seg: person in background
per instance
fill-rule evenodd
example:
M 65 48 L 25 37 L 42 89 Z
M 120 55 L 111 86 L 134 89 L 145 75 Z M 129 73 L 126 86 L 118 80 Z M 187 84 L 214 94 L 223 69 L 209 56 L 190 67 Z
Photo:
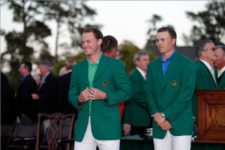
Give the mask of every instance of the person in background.
M 38 74 L 35 74 L 34 76 L 33 74 L 33 78 L 38 88 L 40 86 L 41 78 L 42 77 Z
M 70 81 L 72 72 L 71 68 L 67 73 L 58 77 L 57 96 L 57 104 L 58 102 L 57 110 L 61 112 L 66 114 L 71 113 L 75 113 L 76 118 L 77 116 L 77 110 L 73 107 L 71 103 L 69 103 L 68 93 L 69 91 Z
M 169 27 L 163 27 L 158 29 L 156 37 L 156 45 L 159 50 L 161 54 L 161 57 L 155 60 L 148 65 L 147 72 L 147 78 L 145 88 L 146 98 L 149 110 L 153 119 L 153 138 L 154 146 L 155 150 L 190 150 L 192 137 L 193 127 L 192 98 L 194 93 L 196 77 L 195 73 L 195 65 L 193 61 L 186 57 L 180 54 L 175 48 L 177 36 L 175 31 L 172 27 L 168 26 Z
M 223 44 L 219 44 L 221 45 L 217 45 L 215 48 L 215 53 L 216 59 L 214 64 L 217 70 L 217 78 L 218 88 L 221 89 L 225 89 L 225 45 Z
M 214 50 L 215 48 L 214 42 L 212 40 L 208 39 L 202 39 L 198 41 L 197 41 L 194 46 L 198 60 L 196 64 L 195 63 L 196 73 L 196 81 L 195 90 L 205 90 L 218 89 L 217 81 L 216 78 L 216 74 L 214 68 L 214 63 L 216 59 Z M 196 124 L 197 118 L 197 107 L 198 109 L 197 100 L 197 93 L 195 92 L 195 93 L 193 96 L 193 113 L 195 121 L 195 125 Z
M 104 36 L 103 39 L 101 46 L 101 50 L 103 53 L 105 55 L 109 57 L 112 57 L 118 59 L 119 57 L 118 58 L 119 53 L 118 46 L 118 42 L 116 38 L 110 35 L 106 35 L 108 36 Z M 120 112 L 120 117 L 122 118 L 124 107 L 124 102 L 123 102 L 119 104 Z
M 149 62 L 149 56 L 147 52 L 141 50 L 137 52 L 136 52 L 134 56 L 134 62 L 136 66 L 136 67 L 131 73 L 129 77 L 132 89 L 132 96 L 130 100 L 125 105 L 125 107 L 123 119 L 123 127 L 124 135 L 127 136 L 128 134 L 133 135 L 137 134 L 143 137 L 145 136 L 147 128 L 151 128 L 152 127 L 151 122 L 152 122 L 150 113 L 147 106 L 145 94 L 144 89 L 144 85 L 146 80 L 146 76 L 147 66 Z
M 204 40 L 200 40 L 195 43 L 195 48 L 197 56 L 199 60 L 196 65 L 197 76 L 196 83 L 196 89 L 216 89 L 218 88 L 215 74 L 214 67 L 214 63 L 216 59 L 214 50 L 215 48 L 214 42 L 212 40 L 208 39 L 202 39 Z
M 16 122 L 16 115 L 15 95 L 14 90 L 11 86 L 6 75 L 2 72 L 1 73 L 1 126 L 4 125 L 8 125 L 12 124 Z M 1 131 L 3 132 L 2 129 Z
M 99 29 L 93 28 L 88 28 L 83 31 L 82 38 L 82 47 L 87 58 L 82 61 L 78 64 L 73 67 L 70 85 L 69 94 L 69 100 L 74 107 L 78 109 L 78 116 L 75 127 L 75 137 L 74 150 L 95 150 L 97 146 L 101 150 L 119 150 L 120 145 L 121 131 L 121 126 L 119 109 L 118 104 L 123 101 L 128 100 L 131 96 L 131 89 L 128 78 L 126 74 L 124 64 L 118 60 L 108 57 L 102 54 L 100 45 L 102 45 L 103 35 Z
M 67 58 L 65 64 L 65 66 L 61 68 L 59 72 L 59 76 L 65 75 L 66 74 L 72 71 L 72 68 L 75 63 L 76 65 L 76 61 L 72 58 Z
M 17 103 L 18 110 L 20 121 L 26 123 L 33 123 L 31 122 L 37 121 L 37 106 L 32 97 L 32 93 L 33 93 L 37 91 L 37 86 L 31 74 L 32 68 L 32 64 L 29 62 L 24 62 L 20 64 L 19 71 L 22 77 L 18 88 L 17 91 L 16 103 Z
M 47 113 L 52 113 L 56 111 L 57 101 L 57 80 L 56 78 L 51 72 L 52 63 L 51 62 L 47 60 L 43 60 L 39 65 L 39 68 L 41 76 L 41 80 L 39 88 L 37 92 L 32 94 L 32 98 L 38 102 L 38 112 Z

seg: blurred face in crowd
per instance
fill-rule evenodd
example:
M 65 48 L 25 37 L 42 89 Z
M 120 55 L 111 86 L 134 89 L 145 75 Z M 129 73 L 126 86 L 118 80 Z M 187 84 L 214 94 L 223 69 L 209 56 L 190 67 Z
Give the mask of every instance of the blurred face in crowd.
M 216 48 L 215 51 L 215 57 L 216 59 L 214 63 L 216 68 L 217 67 L 218 69 L 222 69 L 225 65 L 225 53 L 222 48 Z
M 145 72 L 147 71 L 147 66 L 149 62 L 149 55 L 143 55 L 141 56 L 140 56 L 139 60 L 136 60 L 135 62 L 136 66 Z
M 164 31 L 162 32 L 158 32 L 156 38 L 156 45 L 159 50 L 162 54 L 165 54 L 174 50 L 174 47 L 176 40 L 171 37 L 168 31 Z
M 201 59 L 202 58 L 206 61 L 210 63 L 213 63 L 216 59 L 214 51 L 215 47 L 214 43 L 210 42 L 211 43 L 207 43 L 204 48 L 204 51 L 201 52 L 201 57 L 202 55 Z
M 22 76 L 26 76 L 29 72 L 27 68 L 26 68 L 24 64 L 21 64 L 19 68 L 19 71 Z
M 39 66 L 40 74 L 43 76 L 50 71 L 49 67 L 41 64 Z
M 100 53 L 100 46 L 102 41 L 101 39 L 97 39 L 94 34 L 93 32 L 86 32 L 82 34 L 82 47 L 84 51 L 84 53 L 88 56 L 95 55 L 96 53 Z

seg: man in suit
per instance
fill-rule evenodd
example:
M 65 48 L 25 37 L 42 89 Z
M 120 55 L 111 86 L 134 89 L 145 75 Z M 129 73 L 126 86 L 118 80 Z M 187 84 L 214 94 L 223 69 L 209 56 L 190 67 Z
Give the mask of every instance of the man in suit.
M 40 86 L 37 92 L 32 94 L 32 98 L 38 102 L 38 112 L 47 113 L 52 113 L 56 111 L 57 99 L 57 80 L 53 75 L 51 72 L 52 63 L 46 59 L 39 64 L 39 68 L 41 76 L 42 76 Z
M 131 89 L 128 78 L 126 74 L 125 69 L 123 63 L 115 59 L 106 56 L 102 54 L 100 46 L 102 42 L 103 37 L 102 32 L 95 28 L 88 28 L 83 31 L 82 38 L 82 47 L 87 58 L 78 64 L 73 67 L 70 86 L 69 95 L 69 99 L 75 108 L 78 108 L 78 116 L 75 127 L 75 150 L 95 150 L 97 145 L 100 150 L 119 150 L 120 139 L 121 135 L 121 129 L 120 116 L 118 104 L 123 101 L 129 99 L 131 95 Z M 78 107 L 78 102 L 80 104 Z
M 190 150 L 191 144 L 193 126 L 192 111 L 192 97 L 194 92 L 194 88 L 196 79 L 194 65 L 192 61 L 175 50 L 176 37 L 176 33 L 173 28 L 169 27 L 163 27 L 158 29 L 156 39 L 156 45 L 162 55 L 161 57 L 152 62 L 148 65 L 147 74 L 146 86 L 145 87 L 146 97 L 149 109 L 153 118 L 153 138 L 155 150 Z
M 214 65 L 213 65 L 216 59 L 214 51 L 215 46 L 213 41 L 209 39 L 202 39 L 204 40 L 200 40 L 195 43 L 195 48 L 197 56 L 199 60 L 196 65 L 197 76 L 196 83 L 196 89 L 216 89 L 218 88 L 216 78 L 214 69 Z
M 215 64 L 214 62 L 216 69 L 217 67 L 217 78 L 218 88 L 221 89 L 225 89 L 225 45 L 221 44 L 222 45 L 217 45 L 215 49 L 215 53 L 216 59 Z
M 203 39 L 196 42 L 194 47 L 195 47 L 196 54 L 198 58 L 198 61 L 195 66 L 196 70 L 196 83 L 195 90 L 204 90 L 217 89 L 218 87 L 216 79 L 216 75 L 214 69 L 214 63 L 216 58 L 215 55 L 214 50 L 215 46 L 213 41 L 209 39 Z M 197 94 L 195 93 L 193 97 L 193 114 L 195 118 L 196 121 L 197 119 L 197 107 L 198 109 L 197 100 Z
M 143 137 L 146 133 L 146 129 L 151 127 L 151 117 L 147 106 L 146 99 L 144 91 L 144 86 L 146 78 L 147 64 L 148 66 L 149 60 L 149 54 L 144 51 L 138 51 L 134 56 L 134 62 L 136 66 L 136 67 L 131 73 L 129 77 L 132 89 L 132 98 L 126 103 L 125 108 L 123 122 L 123 127 L 124 135 L 129 135 L 127 134 L 133 135 L 138 134 Z
M 17 97 L 16 102 L 18 107 L 19 115 L 21 121 L 29 122 L 36 121 L 37 117 L 37 106 L 36 106 L 34 101 L 32 98 L 31 94 L 37 91 L 37 86 L 32 76 L 31 77 L 32 65 L 30 62 L 24 62 L 20 64 L 19 71 L 22 77 L 21 80 L 20 84 L 17 90 Z

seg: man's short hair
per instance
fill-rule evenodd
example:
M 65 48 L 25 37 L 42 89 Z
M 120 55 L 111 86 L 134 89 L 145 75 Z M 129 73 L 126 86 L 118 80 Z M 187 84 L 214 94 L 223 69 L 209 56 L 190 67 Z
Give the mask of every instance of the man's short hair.
M 103 39 L 103 35 L 101 31 L 99 29 L 92 27 L 90 27 L 85 29 L 84 28 L 83 33 L 87 33 L 92 32 L 94 35 L 96 39 Z
M 162 27 L 157 30 L 157 33 L 162 32 L 163 32 L 167 31 L 171 37 L 171 38 L 176 39 L 177 37 L 177 36 L 176 32 L 172 26 L 164 26 L 166 27 Z
M 114 48 L 117 48 L 118 44 L 118 42 L 116 38 L 110 35 L 105 36 L 103 37 L 103 41 L 101 45 L 101 50 L 103 53 L 107 53 L 112 52 L 110 51 Z
M 215 46 L 215 49 L 221 48 L 223 50 L 224 56 L 225 54 L 225 45 L 221 43 L 220 44 Z
M 40 62 L 39 65 L 43 65 L 49 67 L 47 68 L 51 68 L 53 65 L 51 61 L 47 60 L 44 60 Z
M 134 56 L 134 62 L 140 60 L 141 56 L 149 55 L 148 54 L 146 51 L 140 50 L 136 52 Z
M 29 62 L 23 62 L 20 64 L 23 64 L 26 69 L 30 72 L 32 71 L 32 64 Z
M 205 47 L 207 43 L 215 43 L 210 39 L 204 39 L 197 41 L 194 45 L 196 46 L 194 46 L 196 54 L 198 58 L 201 57 L 201 52 L 206 50 Z

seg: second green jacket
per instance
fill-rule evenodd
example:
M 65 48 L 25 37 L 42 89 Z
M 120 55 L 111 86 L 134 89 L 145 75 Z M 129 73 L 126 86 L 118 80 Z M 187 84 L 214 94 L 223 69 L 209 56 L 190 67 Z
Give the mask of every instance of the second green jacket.
M 172 129 L 170 129 L 171 134 L 176 136 L 183 135 L 191 135 L 193 130 L 192 105 L 192 97 L 194 92 L 196 77 L 194 66 L 194 62 L 187 58 L 176 52 L 171 60 L 170 64 L 165 75 L 163 75 L 162 68 L 162 64 L 160 59 L 158 59 L 148 65 L 146 86 L 145 87 L 146 96 L 149 109 L 152 115 L 158 112 L 163 112 L 168 120 L 172 124 Z M 153 137 L 161 139 L 166 135 L 166 131 L 162 130 L 156 123 L 157 122 L 153 121 Z

